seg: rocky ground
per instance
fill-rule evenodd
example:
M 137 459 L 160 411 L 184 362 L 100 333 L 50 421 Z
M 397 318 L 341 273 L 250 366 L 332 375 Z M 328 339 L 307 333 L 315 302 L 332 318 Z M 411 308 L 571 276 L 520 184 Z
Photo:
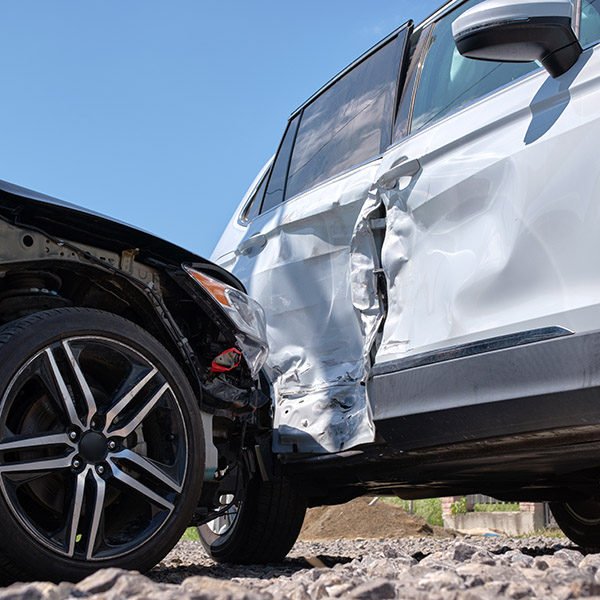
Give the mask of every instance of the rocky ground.
M 462 600 L 480 600 L 502 598 L 530 598 L 561 599 L 600 596 L 600 554 L 587 554 L 571 546 L 562 539 L 538 537 L 520 539 L 466 536 L 458 538 L 420 538 L 393 540 L 364 540 L 317 542 L 298 542 L 283 564 L 245 567 L 214 564 L 203 552 L 198 542 L 182 541 L 148 576 L 114 569 L 100 571 L 76 585 L 40 583 L 16 584 L 0 591 L 0 600 L 63 600 L 79 598 L 94 600 L 276 600 L 284 599 L 297 600 L 337 598 L 372 600 L 388 598 Z
M 564 599 L 596 596 L 600 600 L 600 555 L 575 547 L 565 538 L 533 537 L 519 539 L 500 536 L 464 536 L 427 526 L 421 519 L 407 515 L 402 510 L 355 501 L 355 505 L 312 510 L 300 538 L 314 541 L 298 541 L 284 562 L 278 565 L 252 566 L 218 565 L 208 558 L 198 541 L 183 541 L 156 567 L 145 576 L 138 573 L 112 569 L 100 571 L 77 584 L 19 583 L 0 589 L 0 600 L 69 600 L 79 598 L 98 600 L 306 600 L 334 598 L 376 600 L 388 598 L 462 600 L 481 600 L 501 598 L 523 598 Z M 388 527 L 381 539 L 330 539 L 337 527 L 346 527 L 347 532 L 365 531 L 371 538 L 380 533 L 382 520 Z

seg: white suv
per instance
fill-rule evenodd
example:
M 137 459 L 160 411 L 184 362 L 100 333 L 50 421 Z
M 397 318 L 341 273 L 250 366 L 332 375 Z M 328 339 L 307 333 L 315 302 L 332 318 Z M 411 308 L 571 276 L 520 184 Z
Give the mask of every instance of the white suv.
M 481 492 L 506 500 L 552 501 L 556 519 L 573 541 L 600 546 L 600 327 L 600 177 L 593 162 L 600 136 L 600 2 L 557 0 L 453 0 L 417 26 L 406 23 L 348 67 L 292 113 L 277 153 L 252 184 L 211 258 L 234 273 L 266 311 L 270 353 L 267 365 L 274 402 L 273 449 L 283 462 L 285 474 L 302 482 L 309 505 L 338 502 L 363 493 L 394 494 L 410 498 Z

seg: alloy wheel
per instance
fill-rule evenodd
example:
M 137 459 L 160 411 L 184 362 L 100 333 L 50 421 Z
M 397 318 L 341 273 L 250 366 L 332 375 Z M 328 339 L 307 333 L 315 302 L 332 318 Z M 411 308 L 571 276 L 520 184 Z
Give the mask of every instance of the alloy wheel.
M 185 478 L 188 459 L 186 427 L 177 398 L 165 374 L 148 358 L 122 342 L 100 336 L 80 335 L 50 343 L 31 357 L 12 378 L 0 403 L 0 487 L 8 506 L 24 527 L 42 544 L 68 558 L 98 561 L 115 558 L 129 552 L 156 534 L 174 512 Z

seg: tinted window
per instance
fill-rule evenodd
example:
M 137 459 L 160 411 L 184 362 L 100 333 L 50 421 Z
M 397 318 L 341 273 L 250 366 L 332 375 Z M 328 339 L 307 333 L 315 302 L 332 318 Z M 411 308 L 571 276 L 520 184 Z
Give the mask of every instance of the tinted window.
M 415 131 L 470 102 L 489 93 L 522 76 L 538 68 L 537 63 L 503 63 L 480 61 L 462 57 L 456 48 L 451 31 L 451 23 L 462 13 L 482 0 L 471 0 L 448 14 L 436 24 L 432 34 L 430 45 L 426 55 L 415 98 L 411 130 Z
M 246 208 L 242 216 L 242 220 L 246 221 L 250 221 L 258 215 L 261 207 L 262 200 L 264 195 L 269 174 L 270 170 L 268 170 L 259 185 L 257 189 L 250 202 Z
M 390 143 L 398 71 L 406 30 L 356 66 L 306 106 L 303 111 L 290 167 L 287 185 L 286 198 L 291 197 L 312 186 L 380 154 Z
M 263 203 L 261 213 L 272 208 L 283 201 L 291 151 L 293 146 L 296 134 L 299 118 L 295 117 L 289 124 L 281 144 L 272 169 Z
M 584 47 L 593 43 L 600 39 L 600 5 L 598 0 L 583 0 L 582 4 L 580 28 L 580 35 L 579 37 L 581 45 Z

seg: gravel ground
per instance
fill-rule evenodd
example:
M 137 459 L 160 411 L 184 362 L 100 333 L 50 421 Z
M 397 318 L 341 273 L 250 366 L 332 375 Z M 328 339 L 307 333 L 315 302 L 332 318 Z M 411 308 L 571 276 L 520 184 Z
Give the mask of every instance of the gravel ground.
M 96 600 L 271 600 L 308 600 L 325 598 L 368 599 L 404 598 L 408 599 L 481 600 L 501 598 L 543 598 L 549 600 L 600 596 L 600 555 L 577 548 L 564 539 L 538 537 L 522 538 L 465 536 L 453 539 L 427 538 L 317 542 L 298 542 L 284 563 L 278 565 L 252 566 L 217 565 L 206 556 L 198 542 L 183 541 L 156 567 L 146 576 L 116 569 L 101 570 L 78 584 L 63 583 L 59 585 L 40 583 L 17 584 L 0 590 L 0 600 L 63 600 L 81 598 Z

